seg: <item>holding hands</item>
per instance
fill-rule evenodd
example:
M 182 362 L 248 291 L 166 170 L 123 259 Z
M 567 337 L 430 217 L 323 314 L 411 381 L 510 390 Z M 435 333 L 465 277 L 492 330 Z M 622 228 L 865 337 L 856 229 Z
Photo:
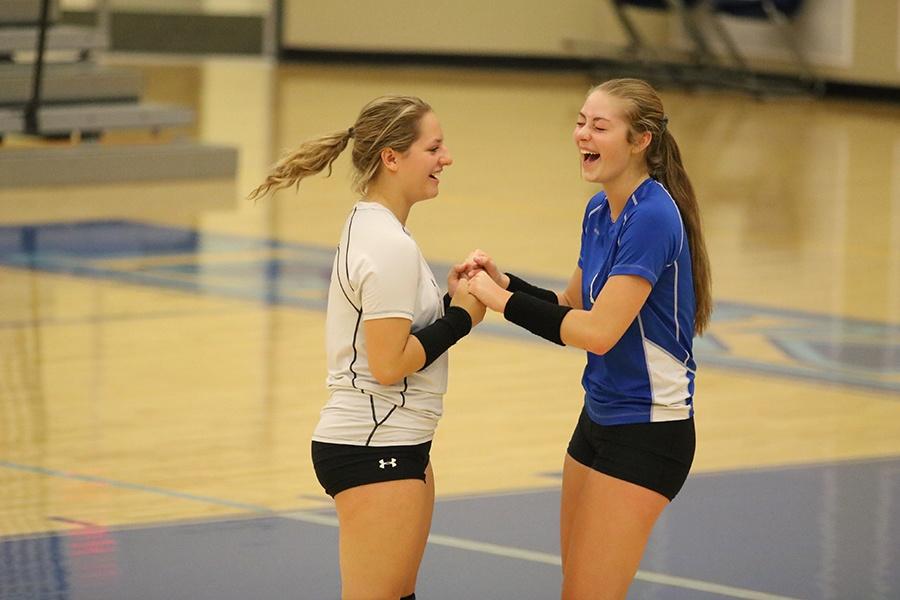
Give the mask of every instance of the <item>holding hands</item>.
M 471 318 L 473 328 L 483 320 L 486 310 L 486 306 L 470 293 L 469 281 L 463 278 L 458 280 L 455 288 L 455 292 L 452 296 L 450 306 L 458 306 L 466 310 L 469 314 Z
M 470 294 L 474 296 L 487 307 L 499 313 L 503 313 L 507 302 L 512 295 L 512 293 L 502 287 L 490 276 L 486 270 L 478 271 L 469 281 L 468 289 Z
M 509 277 L 498 269 L 492 258 L 480 249 L 476 249 L 469 255 L 465 261 L 451 267 L 448 277 L 448 288 L 455 301 L 460 285 L 465 284 L 466 293 L 478 299 L 479 303 L 495 311 L 502 313 L 511 294 L 506 289 L 509 284 Z

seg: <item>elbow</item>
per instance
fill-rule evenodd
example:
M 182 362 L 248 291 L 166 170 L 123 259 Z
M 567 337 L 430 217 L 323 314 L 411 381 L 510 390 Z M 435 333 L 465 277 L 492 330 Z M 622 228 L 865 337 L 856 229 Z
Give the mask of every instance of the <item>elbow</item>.
M 383 386 L 391 386 L 400 382 L 405 375 L 396 368 L 384 367 L 377 367 L 373 365 L 370 365 L 370 371 L 377 383 Z
M 607 353 L 611 349 L 613 344 L 610 343 L 608 339 L 600 336 L 595 336 L 590 339 L 585 350 L 593 354 L 601 356 Z

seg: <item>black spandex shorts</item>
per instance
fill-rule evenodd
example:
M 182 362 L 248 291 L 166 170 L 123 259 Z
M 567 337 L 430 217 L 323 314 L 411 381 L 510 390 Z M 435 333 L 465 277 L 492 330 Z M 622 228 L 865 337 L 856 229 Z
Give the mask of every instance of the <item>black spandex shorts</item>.
M 568 447 L 568 454 L 579 463 L 605 474 L 660 493 L 671 501 L 681 489 L 689 473 L 695 450 L 695 432 L 693 419 L 674 421 L 604 426 L 594 423 L 583 409 Z
M 314 469 L 317 477 L 327 494 L 333 497 L 340 492 L 353 487 L 373 483 L 409 479 L 426 480 L 425 471 L 430 459 L 431 441 L 411 446 L 387 446 L 379 447 L 336 444 L 313 441 L 311 450 Z

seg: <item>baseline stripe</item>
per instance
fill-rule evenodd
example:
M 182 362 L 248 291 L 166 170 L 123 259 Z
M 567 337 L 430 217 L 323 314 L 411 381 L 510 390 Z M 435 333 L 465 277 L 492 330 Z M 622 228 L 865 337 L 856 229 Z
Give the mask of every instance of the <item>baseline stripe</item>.
M 777 595 L 699 580 L 668 575 L 654 572 L 639 570 L 634 578 L 644 581 L 680 588 L 719 594 L 728 597 L 748 600 L 799 600 L 791 597 Z M 459 549 L 555 566 L 561 566 L 561 560 L 558 555 L 444 535 L 431 533 L 427 543 Z M 338 518 L 325 515 L 320 515 L 303 512 L 282 514 L 283 517 L 319 525 L 338 526 Z
M 199 502 L 238 509 L 266 515 L 278 516 L 277 513 L 265 507 L 206 496 L 202 496 L 149 486 L 105 478 L 29 465 L 24 465 L 0 460 L 0 467 L 26 472 L 79 481 L 149 493 L 186 500 Z
M 254 513 L 275 516 L 325 526 L 338 527 L 337 517 L 304 512 L 278 513 L 263 506 L 241 503 L 218 498 L 197 495 L 99 477 L 0 460 L 0 467 L 37 474 L 110 486 L 216 505 L 242 509 Z M 555 566 L 561 566 L 561 558 L 557 555 L 432 533 L 427 542 L 437 545 Z M 687 589 L 715 593 L 733 598 L 749 600 L 794 600 L 798 599 L 704 581 L 639 570 L 634 578 L 644 581 Z

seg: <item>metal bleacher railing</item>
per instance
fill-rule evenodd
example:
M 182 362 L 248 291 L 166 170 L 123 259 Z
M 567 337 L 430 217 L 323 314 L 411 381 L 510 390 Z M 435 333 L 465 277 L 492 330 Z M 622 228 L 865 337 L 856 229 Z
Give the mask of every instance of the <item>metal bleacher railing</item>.
M 666 73 L 673 79 L 684 82 L 742 88 L 758 94 L 795 91 L 821 93 L 824 85 L 808 62 L 792 28 L 792 20 L 803 8 L 803 0 L 609 0 L 616 16 L 629 41 L 624 57 L 636 65 Z M 727 19 L 751 19 L 775 29 L 793 60 L 793 74 L 779 74 L 775 77 L 754 70 L 722 20 Z M 661 49 L 648 42 L 629 13 L 632 9 L 665 12 L 675 15 L 689 45 L 686 59 L 680 59 L 680 54 L 672 48 Z M 724 57 L 717 51 L 717 47 L 724 49 Z
M 190 125 L 194 117 L 192 111 L 182 107 L 140 103 L 140 77 L 123 69 L 112 69 L 94 63 L 93 54 L 108 47 L 107 33 L 100 27 L 58 25 L 53 16 L 57 14 L 56 0 L 5 0 L 0 7 L 0 137 L 17 133 L 45 137 L 69 137 L 77 135 L 84 139 L 96 138 L 107 130 L 132 128 L 153 130 Z M 74 60 L 46 60 L 50 52 L 70 57 L 74 53 Z M 28 63 L 29 53 L 33 53 L 32 63 Z
M 140 72 L 132 68 L 108 66 L 97 61 L 95 55 L 109 47 L 107 0 L 98 0 L 98 26 L 60 25 L 57 0 L 1 0 L 0 5 L 0 188 L 27 186 L 169 179 L 234 179 L 237 166 L 237 152 L 234 148 L 191 141 L 179 129 L 194 124 L 194 110 L 179 106 L 142 102 L 142 80 Z M 106 133 L 115 130 L 135 130 L 152 134 L 138 136 L 136 143 L 110 140 Z M 175 135 L 155 135 L 169 128 Z M 70 142 L 46 144 L 48 140 Z
M 41 101 L 44 59 L 46 46 L 46 33 L 49 22 L 50 0 L 41 0 L 37 46 L 32 79 L 32 93 L 24 111 L 25 132 L 32 135 L 39 135 L 38 116 L 38 111 Z

